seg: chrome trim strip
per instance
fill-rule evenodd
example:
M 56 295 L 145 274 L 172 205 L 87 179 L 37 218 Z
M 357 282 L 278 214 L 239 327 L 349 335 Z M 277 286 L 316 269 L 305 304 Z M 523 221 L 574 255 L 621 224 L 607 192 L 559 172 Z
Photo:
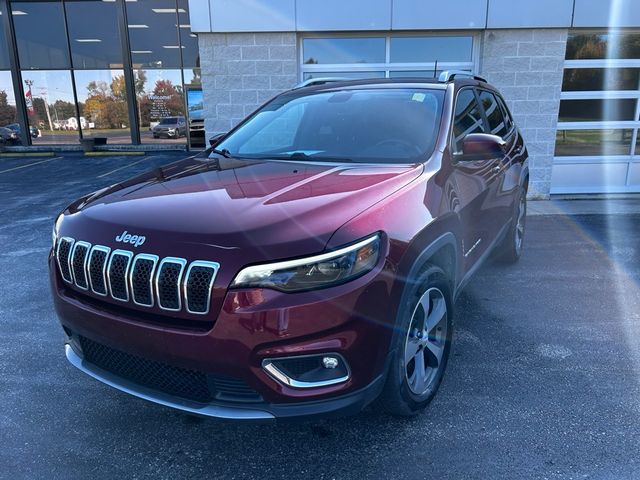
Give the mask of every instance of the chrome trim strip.
M 170 311 L 180 311 L 182 308 L 182 282 L 184 270 L 187 263 L 186 259 L 174 257 L 165 257 L 160 262 L 156 270 L 155 281 L 155 291 L 158 301 L 158 307 L 163 310 Z M 176 283 L 178 306 L 176 309 L 164 307 L 161 302 L 159 284 L 160 274 L 165 263 L 172 263 L 180 265 L 180 269 Z
M 87 267 L 87 276 L 92 293 L 102 296 L 107 296 L 109 292 L 109 288 L 107 282 L 107 266 L 111 249 L 108 247 L 100 245 L 94 245 L 91 249 L 88 256 Z M 95 251 L 103 251 L 106 255 L 105 260 L 102 269 L 102 275 L 105 289 L 104 293 L 99 292 L 94 288 L 90 271 L 92 257 Z
M 303 389 L 323 387 L 346 382 L 351 378 L 351 373 L 349 365 L 341 354 L 331 352 L 326 353 L 307 355 L 294 356 L 265 359 L 262 362 L 262 368 L 273 378 L 279 382 L 290 387 Z M 347 370 L 348 375 L 329 380 L 317 382 L 307 382 L 295 380 L 287 375 L 275 366 L 272 362 L 277 361 L 310 357 L 322 357 L 325 356 L 335 356 L 341 359 Z
M 87 267 L 88 257 L 92 246 L 90 243 L 83 241 L 77 241 L 73 246 L 73 248 L 69 258 L 69 262 L 74 285 L 78 288 L 85 291 L 89 289 L 89 282 L 87 276 Z M 86 287 L 79 285 L 75 274 L 75 268 L 73 268 L 74 260 L 76 251 L 79 246 L 83 246 L 87 248 L 87 251 L 84 258 L 82 270 L 84 274 Z
M 194 261 L 189 265 L 183 281 L 183 292 L 185 300 L 185 308 L 188 313 L 200 315 L 204 315 L 208 314 L 210 309 L 212 288 L 220 266 L 219 263 L 207 261 Z M 202 312 L 197 312 L 189 310 L 188 289 L 187 287 L 189 278 L 192 268 L 197 266 L 214 269 L 208 288 L 208 301 L 206 310 Z
M 75 239 L 68 237 L 62 237 L 58 240 L 58 244 L 56 250 L 56 259 L 61 276 L 65 282 L 72 284 L 73 282 L 73 276 L 70 263 L 71 255 L 74 245 Z M 60 262 L 59 250 L 63 241 L 70 243 L 69 252 L 67 259 L 67 264 L 71 278 L 68 279 L 64 277 L 64 274 Z
M 116 249 L 112 253 L 109 259 L 107 270 L 107 278 L 110 297 L 114 299 L 123 302 L 128 302 L 129 300 L 128 283 L 127 278 L 128 280 L 129 269 L 133 255 L 131 251 Z M 113 259 L 116 255 L 122 255 L 127 257 L 128 259 L 124 274 L 124 279 L 126 298 L 122 299 L 118 298 L 113 295 L 111 283 L 110 272 L 111 266 Z
M 121 391 L 148 401 L 190 413 L 211 417 L 234 420 L 274 420 L 274 415 L 266 411 L 239 407 L 236 408 L 212 404 L 200 405 L 162 394 L 127 381 L 101 369 L 85 361 L 74 351 L 70 345 L 65 344 L 65 353 L 68 361 L 75 367 L 97 380 Z
M 154 290 L 153 286 L 156 266 L 160 257 L 156 255 L 141 253 L 136 255 L 131 264 L 128 274 L 128 281 L 131 293 L 131 297 L 134 304 L 146 307 L 153 307 L 154 303 Z M 135 266 L 138 260 L 149 260 L 153 262 L 153 265 L 150 273 L 149 280 L 150 303 L 148 304 L 138 302 L 135 297 L 135 291 L 133 287 L 133 275 L 135 271 Z

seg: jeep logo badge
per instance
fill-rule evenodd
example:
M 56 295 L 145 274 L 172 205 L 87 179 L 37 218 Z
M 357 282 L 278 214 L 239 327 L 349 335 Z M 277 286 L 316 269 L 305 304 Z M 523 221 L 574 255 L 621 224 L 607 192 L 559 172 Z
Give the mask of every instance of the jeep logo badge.
M 140 246 L 145 242 L 146 238 L 145 236 L 133 235 L 129 234 L 125 229 L 120 235 L 115 237 L 116 242 L 128 243 L 133 245 L 136 247 Z

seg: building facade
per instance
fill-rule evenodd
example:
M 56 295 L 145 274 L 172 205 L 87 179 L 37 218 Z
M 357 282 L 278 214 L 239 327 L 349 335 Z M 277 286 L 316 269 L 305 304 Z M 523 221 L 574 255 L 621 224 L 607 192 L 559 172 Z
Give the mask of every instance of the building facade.
M 199 39 L 207 136 L 228 130 L 267 99 L 301 81 L 315 76 L 336 76 L 353 78 L 419 76 L 430 77 L 445 69 L 459 69 L 481 74 L 502 91 L 527 141 L 530 154 L 531 196 L 545 198 L 552 194 L 607 193 L 640 193 L 640 1 L 628 0 L 376 0 L 190 0 L 191 29 Z
M 0 0 L 0 16 L 4 33 L 0 37 L 0 126 L 18 133 L 18 138 L 9 142 L 25 146 L 58 145 L 77 145 L 81 138 L 103 137 L 111 144 L 163 144 L 186 145 L 191 130 L 202 124 L 202 91 L 200 85 L 200 62 L 197 36 L 190 30 L 188 0 L 78 0 L 20 1 Z M 193 128 L 187 128 L 187 119 Z

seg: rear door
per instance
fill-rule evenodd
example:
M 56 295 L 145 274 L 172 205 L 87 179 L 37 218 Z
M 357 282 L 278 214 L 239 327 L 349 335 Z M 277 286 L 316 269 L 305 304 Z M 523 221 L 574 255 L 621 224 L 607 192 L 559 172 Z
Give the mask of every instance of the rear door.
M 489 193 L 492 205 L 492 219 L 496 233 L 510 221 L 513 211 L 514 188 L 518 185 L 518 179 L 514 183 L 512 167 L 514 162 L 513 157 L 517 146 L 515 129 L 509 117 L 505 115 L 496 94 L 488 90 L 479 89 L 478 93 L 480 102 L 484 111 L 488 133 L 498 136 L 506 142 L 504 157 L 494 160 L 493 170 L 495 177 Z
M 494 199 L 496 187 L 497 173 L 495 168 L 498 164 L 495 159 L 461 160 L 463 143 L 466 136 L 472 133 L 488 133 L 487 121 L 483 110 L 480 105 L 477 93 L 473 87 L 464 87 L 457 93 L 454 115 L 453 132 L 450 145 L 453 161 L 453 184 L 455 185 L 457 201 L 457 211 L 462 224 L 462 252 L 464 257 L 465 271 L 469 270 L 488 248 L 496 237 L 495 203 Z

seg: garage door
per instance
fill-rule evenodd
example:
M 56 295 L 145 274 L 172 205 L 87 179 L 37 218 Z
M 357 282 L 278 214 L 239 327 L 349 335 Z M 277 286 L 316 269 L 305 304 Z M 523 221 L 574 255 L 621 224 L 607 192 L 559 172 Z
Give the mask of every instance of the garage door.
M 582 32 L 571 34 L 568 39 L 551 185 L 551 194 L 584 193 L 617 193 L 640 192 L 640 140 L 638 133 L 640 122 L 640 31 L 622 33 Z

